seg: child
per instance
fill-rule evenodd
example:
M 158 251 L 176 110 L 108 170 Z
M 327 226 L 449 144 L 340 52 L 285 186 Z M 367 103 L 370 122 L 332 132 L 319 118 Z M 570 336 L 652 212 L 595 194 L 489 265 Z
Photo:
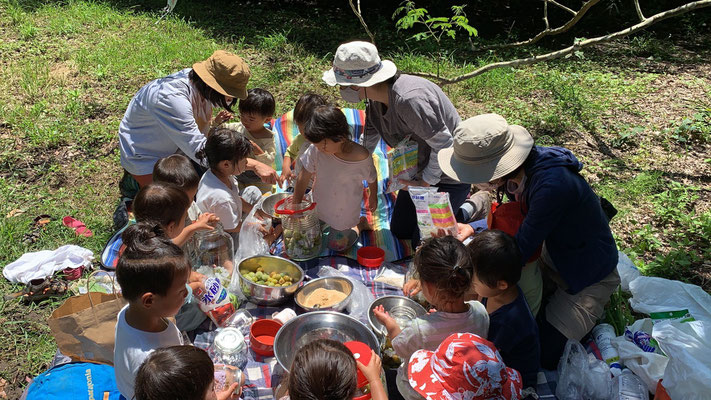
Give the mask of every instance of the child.
M 414 263 L 424 297 L 437 311 L 413 320 L 411 326 L 402 329 L 392 317 L 380 306 L 374 310 L 374 314 L 386 328 L 394 349 L 404 362 L 398 372 L 397 385 L 402 395 L 407 399 L 422 399 L 412 389 L 407 381 L 407 367 L 409 358 L 419 349 L 435 350 L 440 343 L 452 333 L 467 332 L 486 337 L 489 326 L 489 318 L 484 306 L 478 301 L 465 302 L 464 297 L 471 286 L 473 270 L 469 254 L 465 246 L 454 237 L 446 236 L 426 240 L 415 254 Z
M 292 142 L 287 149 L 283 159 L 281 175 L 279 179 L 280 186 L 285 182 L 289 182 L 293 176 L 298 176 L 302 166 L 299 159 L 307 149 L 309 145 L 304 136 L 305 127 L 306 123 L 310 118 L 315 108 L 328 103 L 325 97 L 317 94 L 309 93 L 300 97 L 295 106 L 293 113 L 293 120 L 297 125 L 299 133 L 293 138 Z
M 368 205 L 371 211 L 377 210 L 377 176 L 372 157 L 366 148 L 352 141 L 348 123 L 345 116 L 340 109 L 331 105 L 317 106 L 305 127 L 304 135 L 311 144 L 301 158 L 303 168 L 298 176 L 293 198 L 294 204 L 301 202 L 313 174 L 317 173 L 318 177 L 313 186 L 313 199 L 318 205 L 317 209 L 320 219 L 331 227 L 332 231 L 355 230 L 357 234 L 362 230 L 369 229 L 367 220 L 360 215 L 363 187 L 363 180 L 367 180 L 369 191 Z
M 489 315 L 490 324 L 487 339 L 492 341 L 501 354 L 506 365 L 516 369 L 522 374 L 524 387 L 536 386 L 537 374 L 540 368 L 540 353 L 538 327 L 521 290 L 517 283 L 521 276 L 522 267 L 520 253 L 515 239 L 503 231 L 495 230 L 486 230 L 475 235 L 468 245 L 474 269 L 474 289 L 484 305 Z
M 290 400 L 309 400 L 313 399 L 334 400 L 351 400 L 356 393 L 357 371 L 360 370 L 367 379 L 370 386 L 370 392 L 373 400 L 387 400 L 386 392 L 380 377 L 381 371 L 381 360 L 373 351 L 367 367 L 353 358 L 353 353 L 343 344 L 334 340 L 320 339 L 305 345 L 297 351 L 291 366 L 288 384 L 288 393 Z
M 159 159 L 153 169 L 152 177 L 154 182 L 163 182 L 173 184 L 177 186 L 184 191 L 191 203 L 188 212 L 188 220 L 186 220 L 186 226 L 197 220 L 200 214 L 200 210 L 194 201 L 197 192 L 200 176 L 191 162 L 187 157 L 181 154 L 173 154 L 173 155 Z
M 239 101 L 240 122 L 236 123 L 224 124 L 224 128 L 233 129 L 246 137 L 252 143 L 252 150 L 249 156 L 268 165 L 273 167 L 276 152 L 273 132 L 264 126 L 272 119 L 275 111 L 275 100 L 271 93 L 263 89 L 253 88 L 248 91 L 248 98 Z M 246 171 L 236 177 L 242 190 L 247 186 L 255 186 L 260 189 L 261 193 L 270 193 L 273 186 L 264 182 L 252 171 Z
M 469 333 L 455 333 L 445 339 L 434 351 L 419 350 L 411 357 L 408 368 L 409 386 L 423 397 L 432 400 L 449 400 L 453 399 L 486 400 L 490 399 L 505 400 L 521 399 L 523 395 L 520 374 L 515 369 L 507 368 L 493 344 L 477 335 Z
M 182 250 L 164 235 L 159 225 L 145 222 L 140 222 L 128 227 L 123 234 L 123 243 L 127 246 L 119 261 L 116 271 L 116 276 L 124 297 L 129 304 L 118 313 L 115 335 L 114 366 L 117 384 L 120 393 L 127 399 L 133 399 L 135 376 L 140 366 L 152 351 L 158 348 L 182 344 L 181 335 L 176 325 L 166 318 L 175 316 L 183 304 L 188 292 L 186 284 L 190 270 L 189 264 Z
M 243 381 L 233 383 L 222 391 L 216 392 L 215 384 L 214 366 L 208 354 L 203 350 L 193 346 L 174 346 L 154 350 L 143 363 L 137 373 L 135 383 L 135 400 L 158 400 L 171 399 L 194 400 L 223 400 L 240 398 L 233 392 L 241 393 L 240 387 Z

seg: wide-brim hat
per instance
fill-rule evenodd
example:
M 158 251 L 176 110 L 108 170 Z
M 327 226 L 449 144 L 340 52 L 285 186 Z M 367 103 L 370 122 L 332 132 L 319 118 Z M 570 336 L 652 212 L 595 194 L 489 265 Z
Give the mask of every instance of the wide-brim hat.
M 355 85 L 368 87 L 384 81 L 394 76 L 397 72 L 397 68 L 393 62 L 388 60 L 381 60 L 376 47 L 372 43 L 361 41 L 354 41 L 340 45 L 337 49 L 331 69 L 324 72 L 322 78 L 324 82 L 330 86 L 340 85 L 345 86 Z
M 504 176 L 514 171 L 523 164 L 532 149 L 534 141 L 531 135 L 524 127 L 516 125 L 509 125 L 502 116 L 495 114 L 483 114 L 468 119 L 460 123 L 454 132 L 454 141 L 453 146 L 439 151 L 438 156 L 439 165 L 443 172 L 450 177 L 461 182 L 473 184 L 489 182 Z
M 436 351 L 418 350 L 411 357 L 408 366 L 408 377 L 410 386 L 426 399 L 437 400 L 448 400 L 459 398 L 475 400 L 498 399 L 522 399 L 522 381 L 520 373 L 514 369 L 505 366 L 499 353 L 491 342 L 471 333 L 456 333 L 451 335 L 440 344 Z
M 247 64 L 238 56 L 223 50 L 217 50 L 207 59 L 203 61 L 195 63 L 192 67 L 196 74 L 210 87 L 223 95 L 245 100 L 248 96 L 246 87 L 251 74 L 251 72 Z

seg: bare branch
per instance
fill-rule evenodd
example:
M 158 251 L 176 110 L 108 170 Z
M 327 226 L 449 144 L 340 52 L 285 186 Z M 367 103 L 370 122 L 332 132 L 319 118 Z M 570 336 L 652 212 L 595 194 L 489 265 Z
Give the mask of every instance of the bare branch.
M 646 19 L 643 14 L 641 8 L 640 3 L 639 5 L 639 0 L 634 0 L 635 9 L 640 21 L 645 21 Z
M 360 0 L 357 0 L 357 8 L 355 4 L 354 6 L 353 0 L 349 0 L 349 3 L 352 10 L 359 20 L 361 24 L 365 30 L 368 36 L 370 37 L 371 43 L 375 44 L 375 37 L 370 31 L 362 16 L 361 11 L 360 4 Z
M 580 10 L 574 14 L 573 18 L 572 18 L 562 26 L 552 29 L 547 28 L 530 39 L 518 42 L 507 44 L 490 46 L 476 49 L 478 51 L 483 51 L 500 48 L 507 48 L 527 45 L 535 43 L 545 37 L 560 34 L 566 32 L 576 24 L 587 12 L 591 8 L 601 0 L 589 0 L 584 3 Z M 547 1 L 553 3 L 552 0 Z M 543 9 L 547 11 L 547 8 Z
M 415 75 L 436 80 L 441 86 L 460 82 L 474 77 L 497 68 L 522 66 L 563 57 L 583 48 L 617 39 L 637 32 L 665 19 L 681 15 L 694 10 L 711 6 L 711 0 L 698 0 L 673 9 L 656 14 L 634 25 L 620 31 L 606 35 L 579 41 L 568 47 L 560 50 L 526 58 L 487 64 L 469 73 L 452 78 L 444 78 L 438 77 L 432 74 L 420 73 L 412 73 Z
M 543 17 L 545 25 L 545 31 L 549 31 L 550 30 L 550 26 L 548 18 L 548 4 L 549 0 L 544 0 L 544 17 Z
M 548 0 L 550 3 L 558 7 L 575 16 L 576 13 L 577 12 L 559 3 L 554 0 Z

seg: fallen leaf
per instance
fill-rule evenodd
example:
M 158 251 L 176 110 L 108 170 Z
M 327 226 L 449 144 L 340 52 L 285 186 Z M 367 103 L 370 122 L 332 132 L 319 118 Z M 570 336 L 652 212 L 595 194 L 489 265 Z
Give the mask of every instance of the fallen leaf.
M 15 216 L 23 214 L 26 211 L 19 209 L 12 209 L 6 216 L 6 218 L 10 218 Z
M 1 378 L 0 379 L 0 398 L 6 399 L 7 397 L 7 393 L 6 395 L 5 389 L 7 386 L 7 382 L 5 379 Z

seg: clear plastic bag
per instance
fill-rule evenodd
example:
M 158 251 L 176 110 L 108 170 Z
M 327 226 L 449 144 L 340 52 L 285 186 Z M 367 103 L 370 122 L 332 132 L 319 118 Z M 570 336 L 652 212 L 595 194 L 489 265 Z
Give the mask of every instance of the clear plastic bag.
M 327 266 L 322 266 L 318 272 L 318 277 L 330 277 L 328 276 L 342 277 L 350 280 L 353 285 L 353 289 L 347 309 L 350 316 L 359 320 L 363 320 L 367 321 L 368 315 L 368 307 L 375 299 L 375 298 L 371 291 L 360 281 L 346 275 L 337 269 Z
M 453 236 L 457 236 L 457 226 L 455 217 L 449 199 L 449 192 L 438 193 L 436 187 L 410 187 L 408 190 L 416 209 L 417 224 L 422 238 L 428 238 L 435 234 L 440 230 L 444 230 Z
M 384 284 L 402 289 L 405 281 L 405 276 L 407 272 L 407 268 L 388 262 L 384 262 L 379 269 L 374 280 L 375 282 L 379 282 Z
M 565 349 L 558 366 L 558 382 L 555 394 L 558 399 L 563 400 L 608 400 L 611 392 L 612 384 L 610 370 L 607 364 L 603 361 L 595 359 L 591 360 L 584 348 L 579 342 L 572 340 L 568 340 Z
M 235 260 L 237 264 L 244 259 L 252 256 L 269 254 L 269 245 L 264 238 L 263 230 L 269 230 L 272 224 L 271 218 L 265 218 L 262 220 L 256 217 L 255 213 L 261 208 L 262 198 L 252 209 L 252 210 L 245 219 L 242 224 L 239 236 L 239 245 L 236 253 Z
M 413 179 L 417 171 L 418 151 L 418 144 L 413 141 L 405 140 L 394 148 L 387 152 L 387 156 L 389 176 L 388 185 L 386 189 L 386 193 L 390 193 L 401 189 L 405 186 L 399 182 L 400 179 L 409 180 Z

